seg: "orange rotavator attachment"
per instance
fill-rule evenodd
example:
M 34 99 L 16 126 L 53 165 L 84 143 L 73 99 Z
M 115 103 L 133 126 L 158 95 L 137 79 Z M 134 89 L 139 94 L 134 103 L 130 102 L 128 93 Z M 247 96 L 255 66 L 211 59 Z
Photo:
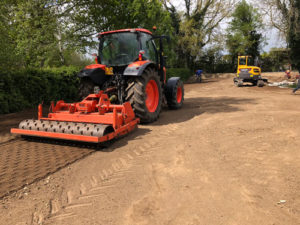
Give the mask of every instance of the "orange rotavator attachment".
M 135 115 L 129 102 L 126 102 L 122 105 L 111 105 L 107 95 L 101 91 L 97 94 L 91 94 L 82 101 L 78 103 L 66 103 L 63 101 L 58 101 L 56 105 L 52 102 L 50 109 L 53 111 L 48 114 L 48 118 L 42 118 L 42 105 L 39 105 L 38 110 L 38 120 L 24 120 L 19 125 L 19 129 L 13 128 L 11 129 L 11 133 L 29 136 L 47 137 L 48 138 L 72 140 L 77 141 L 98 143 L 110 140 L 118 136 L 125 135 L 137 127 L 139 120 Z

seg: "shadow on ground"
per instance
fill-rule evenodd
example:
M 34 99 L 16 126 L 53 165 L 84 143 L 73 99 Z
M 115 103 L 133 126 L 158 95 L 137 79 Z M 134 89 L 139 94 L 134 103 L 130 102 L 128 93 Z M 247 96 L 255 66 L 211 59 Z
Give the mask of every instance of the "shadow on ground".
M 185 84 L 193 85 L 193 84 L 197 85 L 200 84 L 211 83 L 216 82 L 220 82 L 220 79 L 209 78 L 205 78 L 200 82 L 199 82 L 195 79 L 191 79 L 186 82 Z
M 196 116 L 206 113 L 214 114 L 217 113 L 225 113 L 229 112 L 244 111 L 239 105 L 244 104 L 256 104 L 255 99 L 249 98 L 227 97 L 217 97 L 219 98 L 211 97 L 203 97 L 201 98 L 189 98 L 185 99 L 184 103 L 182 108 L 178 110 L 169 110 L 168 108 L 164 108 L 161 114 L 159 119 L 154 123 L 150 125 L 164 125 L 174 123 L 178 123 L 190 120 Z
M 71 164 L 88 156 L 96 151 L 107 152 L 111 152 L 123 146 L 127 145 L 130 140 L 139 139 L 151 130 L 147 128 L 140 128 L 127 135 L 107 143 L 98 145 L 87 143 L 82 143 L 71 141 L 64 141 L 49 139 L 34 138 L 24 139 L 20 139 L 17 141 L 12 143 L 0 145 L 0 199 L 9 194 L 22 188 L 27 185 L 42 179 Z

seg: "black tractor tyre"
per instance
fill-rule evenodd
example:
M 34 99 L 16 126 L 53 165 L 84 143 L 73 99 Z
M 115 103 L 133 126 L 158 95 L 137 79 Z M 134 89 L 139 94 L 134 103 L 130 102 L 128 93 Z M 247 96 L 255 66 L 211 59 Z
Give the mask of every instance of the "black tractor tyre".
M 252 82 L 253 86 L 257 86 L 257 82 L 259 81 L 255 80 L 253 81 Z
M 160 80 L 157 71 L 154 69 L 149 68 L 144 71 L 142 75 L 134 78 L 129 81 L 126 90 L 126 98 L 125 100 L 130 102 L 133 109 L 136 115 L 136 116 L 140 118 L 141 123 L 150 123 L 157 120 L 159 116 L 162 106 L 162 89 Z M 148 98 L 146 88 L 148 84 L 155 89 L 155 97 L 153 98 L 156 102 L 151 105 L 149 110 L 149 104 L 148 107 L 146 101 Z M 156 90 L 155 85 L 157 88 Z
M 263 87 L 264 85 L 264 81 L 262 80 L 258 80 L 257 85 L 259 87 Z
M 166 95 L 166 96 L 168 107 L 171 109 L 178 109 L 182 107 L 184 99 L 184 89 L 183 82 L 180 80 L 177 81 L 177 82 L 172 85 L 172 87 L 168 87 L 168 85 L 167 83 L 166 89 L 170 89 L 165 91 Z
M 90 94 L 94 93 L 94 88 L 95 86 L 91 79 L 84 78 L 86 79 L 81 79 L 80 82 L 79 87 L 79 91 L 78 93 L 79 97 L 81 100 L 88 96 Z

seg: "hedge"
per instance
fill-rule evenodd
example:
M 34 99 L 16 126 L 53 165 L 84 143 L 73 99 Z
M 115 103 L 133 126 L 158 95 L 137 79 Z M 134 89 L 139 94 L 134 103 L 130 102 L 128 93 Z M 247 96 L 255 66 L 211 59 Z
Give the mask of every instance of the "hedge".
M 76 76 L 80 68 L 70 67 L 61 67 L 63 68 L 47 69 L 29 69 L 17 71 L 0 71 L 0 114 L 16 112 L 20 111 L 26 108 L 35 107 L 42 102 L 49 104 L 52 100 L 55 101 L 62 99 L 66 101 L 73 101 L 77 99 L 77 93 L 79 80 Z
M 20 111 L 26 108 L 36 107 L 40 103 L 48 104 L 52 101 L 63 100 L 67 102 L 72 102 L 78 100 L 78 91 L 79 79 L 77 78 L 77 74 L 80 68 L 72 67 L 61 67 L 63 68 L 41 69 L 29 69 L 17 71 L 0 71 L 0 114 L 11 113 Z M 185 82 L 192 74 L 189 69 L 181 68 L 169 68 L 167 71 L 167 78 L 172 77 L 180 77 Z
M 167 68 L 167 74 L 166 72 L 167 78 L 167 79 L 171 77 L 179 77 L 184 81 L 188 80 L 189 77 L 193 75 L 193 74 L 189 69 L 185 68 Z

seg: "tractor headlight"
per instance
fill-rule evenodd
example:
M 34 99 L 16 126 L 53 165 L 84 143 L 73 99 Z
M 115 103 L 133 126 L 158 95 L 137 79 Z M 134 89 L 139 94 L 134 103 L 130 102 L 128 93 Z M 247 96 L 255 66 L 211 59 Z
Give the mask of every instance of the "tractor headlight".
M 113 67 L 105 67 L 105 75 L 113 75 Z

